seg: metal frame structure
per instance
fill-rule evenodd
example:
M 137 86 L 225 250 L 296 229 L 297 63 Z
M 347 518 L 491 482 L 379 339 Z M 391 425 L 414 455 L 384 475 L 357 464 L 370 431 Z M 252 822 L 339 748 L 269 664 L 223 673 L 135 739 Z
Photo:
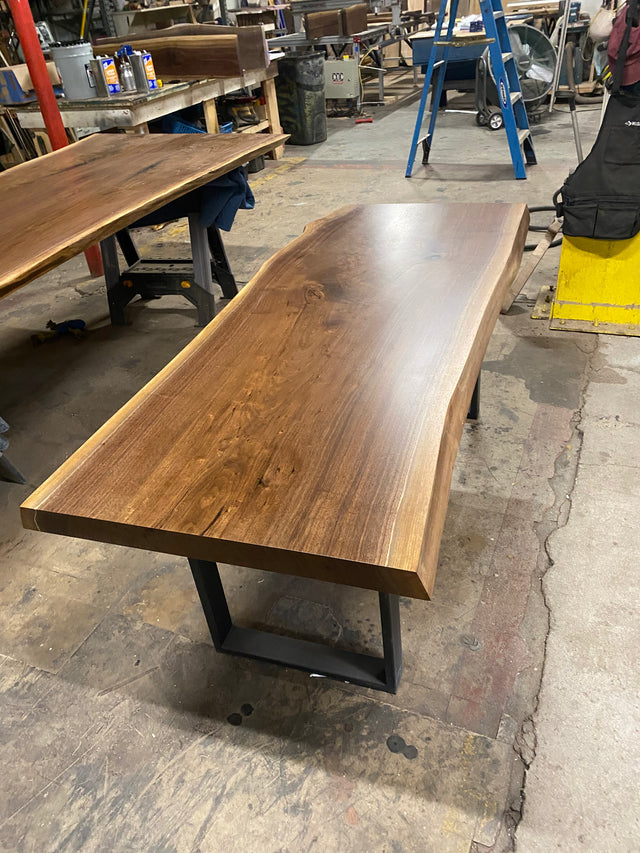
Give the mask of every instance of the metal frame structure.
M 379 596 L 383 651 L 383 658 L 350 651 L 321 643 L 298 639 L 261 630 L 237 626 L 233 623 L 216 563 L 191 558 L 189 562 L 216 652 L 264 661 L 392 693 L 397 693 L 402 667 L 401 631 L 399 609 L 399 596 L 380 592 Z
M 215 315 L 215 303 L 213 291 L 213 280 L 218 281 L 225 298 L 233 298 L 238 292 L 230 267 L 219 230 L 215 224 L 206 229 L 201 223 L 199 213 L 189 214 L 189 228 L 193 263 L 183 260 L 170 259 L 146 260 L 140 257 L 128 229 L 124 229 L 102 241 L 101 246 L 111 321 L 113 325 L 125 325 L 125 306 L 137 295 L 149 299 L 171 294 L 185 296 L 198 310 L 198 325 L 205 326 Z M 116 240 L 126 260 L 127 270 L 120 272 Z

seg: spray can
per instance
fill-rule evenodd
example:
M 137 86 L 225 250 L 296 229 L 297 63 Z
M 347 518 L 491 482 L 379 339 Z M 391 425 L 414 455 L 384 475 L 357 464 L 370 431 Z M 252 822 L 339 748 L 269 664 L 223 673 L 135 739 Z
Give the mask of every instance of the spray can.
M 158 88 L 158 83 L 152 59 L 151 54 L 147 51 L 142 50 L 142 54 L 144 67 L 149 89 L 154 90 Z
M 131 46 L 125 45 L 116 54 L 119 58 L 119 74 L 122 90 L 126 92 L 136 91 L 136 86 L 133 69 L 129 61 L 128 53 L 131 53 Z

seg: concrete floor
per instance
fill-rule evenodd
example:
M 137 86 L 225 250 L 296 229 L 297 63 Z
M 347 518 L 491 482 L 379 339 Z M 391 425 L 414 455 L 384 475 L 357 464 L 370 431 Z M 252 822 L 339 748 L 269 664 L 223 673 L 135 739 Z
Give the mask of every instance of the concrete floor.
M 0 851 L 150 851 L 154 853 L 287 852 L 457 853 L 640 850 L 637 576 L 640 341 L 548 330 L 546 322 L 530 320 L 531 304 L 541 285 L 555 281 L 559 253 L 549 253 L 510 313 L 498 321 L 484 364 L 481 421 L 465 428 L 454 476 L 433 602 L 402 600 L 404 675 L 398 695 L 392 696 L 214 653 L 185 559 L 23 531 L 17 507 L 28 494 L 196 334 L 194 311 L 177 297 L 132 306 L 128 328 L 110 327 L 103 284 L 88 278 L 80 257 L 0 302 L 0 413 L 12 425 L 9 457 L 28 475 L 27 486 L 0 483 L 0 680 L 3 768 L 0 784 Z M 371 126 L 332 119 L 328 143 L 311 148 L 288 148 L 286 158 L 255 175 L 256 210 L 240 213 L 226 244 L 237 280 L 245 282 L 272 252 L 300 233 L 307 222 L 349 202 L 511 201 L 546 204 L 576 162 L 569 117 L 560 111 L 533 129 L 539 164 L 524 183 L 513 180 L 505 137 L 477 127 L 471 116 L 448 114 L 440 119 L 431 168 L 403 177 L 416 104 L 377 110 Z M 373 593 L 224 567 L 231 606 L 239 621 L 280 626 L 305 637 L 309 632 L 363 649 L 377 648 L 376 597 Z M 63 339 L 33 349 L 29 337 L 48 323 L 77 317 L 86 320 L 90 332 L 82 342 Z M 188 239 L 184 223 L 140 236 L 170 254 Z M 598 113 L 580 114 L 585 147 L 594 139 Z

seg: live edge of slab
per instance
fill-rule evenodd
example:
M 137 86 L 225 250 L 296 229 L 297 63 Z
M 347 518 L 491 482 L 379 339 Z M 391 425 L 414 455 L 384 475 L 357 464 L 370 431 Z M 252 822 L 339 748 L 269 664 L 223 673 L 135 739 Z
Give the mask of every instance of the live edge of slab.
M 151 134 L 138 137 L 110 134 L 96 134 L 79 142 L 17 166 L 0 175 L 0 198 L 10 199 L 11 203 L 0 207 L 0 298 L 102 239 L 129 225 L 142 216 L 255 158 L 282 145 L 289 137 L 282 134 Z
M 525 204 L 405 205 L 349 206 L 308 226 L 303 235 L 275 255 L 229 305 L 159 374 L 129 402 L 22 505 L 22 519 L 28 528 L 202 559 L 252 567 L 422 598 L 431 597 L 454 463 L 473 388 L 500 308 L 520 262 L 529 221 Z

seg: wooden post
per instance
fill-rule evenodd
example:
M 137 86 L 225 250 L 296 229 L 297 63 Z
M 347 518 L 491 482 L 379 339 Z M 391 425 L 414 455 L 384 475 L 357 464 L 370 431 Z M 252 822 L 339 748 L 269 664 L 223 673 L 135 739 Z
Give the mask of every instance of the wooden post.
M 202 103 L 207 132 L 210 133 L 215 134 L 220 132 L 216 108 L 215 99 L 206 100 Z
M 274 78 L 267 78 L 262 84 L 263 93 L 265 98 L 266 114 L 270 133 L 280 133 L 281 129 Z M 282 158 L 284 151 L 284 145 L 274 149 L 270 156 L 275 160 Z

